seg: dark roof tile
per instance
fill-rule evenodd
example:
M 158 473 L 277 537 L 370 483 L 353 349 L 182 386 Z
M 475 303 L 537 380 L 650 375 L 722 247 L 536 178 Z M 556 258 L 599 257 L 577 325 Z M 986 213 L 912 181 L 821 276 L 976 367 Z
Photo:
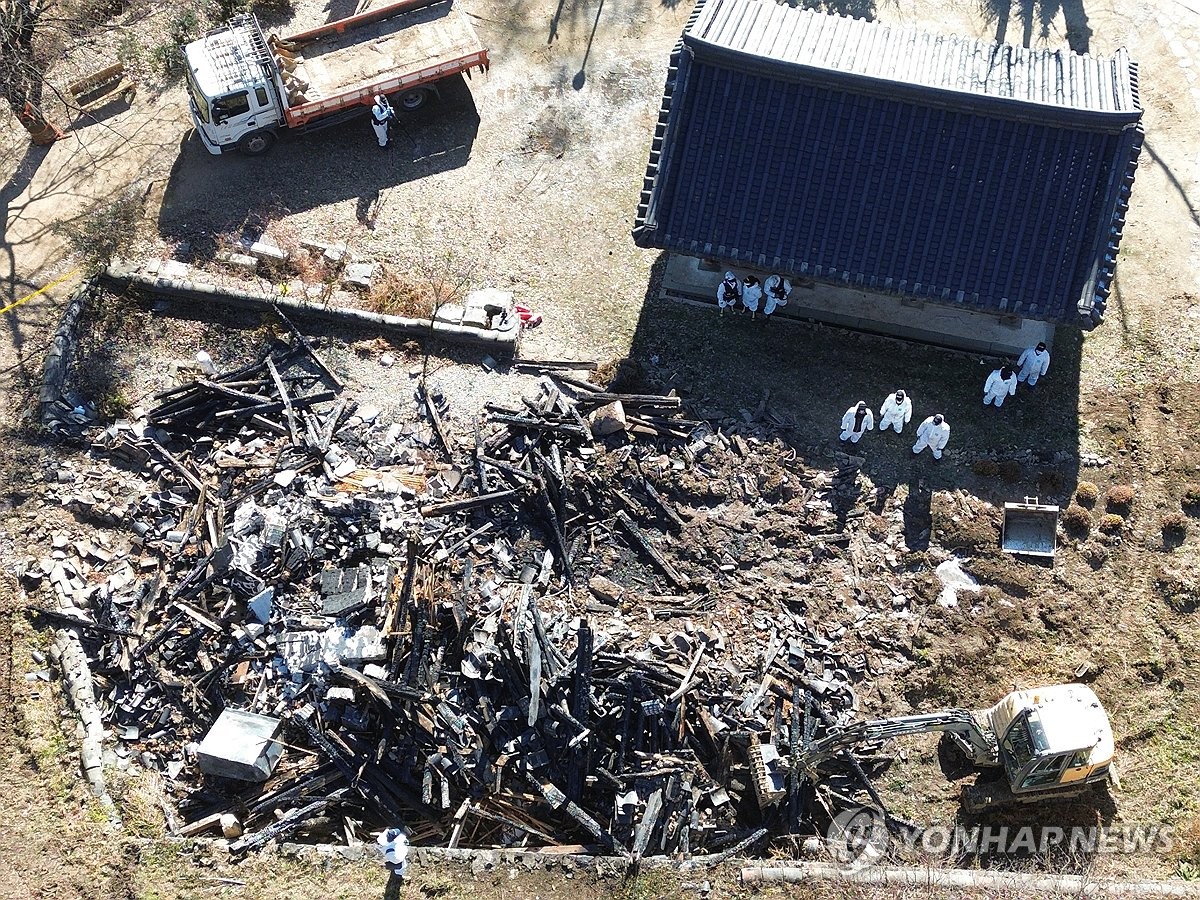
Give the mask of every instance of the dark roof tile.
M 1107 291 L 1142 137 L 1135 66 L 1121 53 L 1111 60 L 983 45 L 792 8 L 766 0 L 701 0 L 675 53 L 635 235 L 637 243 L 859 285 L 882 284 L 899 293 L 1064 322 L 1076 322 Z

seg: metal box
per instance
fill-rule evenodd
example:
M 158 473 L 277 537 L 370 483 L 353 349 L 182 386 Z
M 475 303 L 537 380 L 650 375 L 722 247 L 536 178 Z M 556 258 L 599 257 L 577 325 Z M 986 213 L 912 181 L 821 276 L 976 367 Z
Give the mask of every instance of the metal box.
M 281 728 L 281 720 L 240 710 L 226 708 L 221 714 L 203 740 L 197 752 L 197 761 L 201 771 L 209 775 L 246 781 L 265 781 L 270 777 L 282 753 L 282 744 L 275 740 Z
M 1039 503 L 1037 498 L 1025 497 L 1025 503 L 1005 503 L 1001 543 L 1002 550 L 1008 553 L 1051 558 L 1055 555 L 1057 540 L 1057 530 L 1060 508 L 1056 505 L 1044 505 Z

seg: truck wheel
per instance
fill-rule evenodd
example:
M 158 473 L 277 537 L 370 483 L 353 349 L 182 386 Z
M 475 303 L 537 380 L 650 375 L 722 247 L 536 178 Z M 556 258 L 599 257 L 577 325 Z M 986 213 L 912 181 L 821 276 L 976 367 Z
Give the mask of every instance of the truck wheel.
M 237 145 L 240 152 L 252 156 L 264 154 L 272 147 L 276 139 L 275 135 L 269 131 L 262 130 L 252 132 L 244 136 Z
M 398 95 L 398 103 L 405 111 L 414 111 L 424 106 L 427 101 L 429 96 L 429 92 L 423 88 L 415 88 L 410 90 L 403 92 Z

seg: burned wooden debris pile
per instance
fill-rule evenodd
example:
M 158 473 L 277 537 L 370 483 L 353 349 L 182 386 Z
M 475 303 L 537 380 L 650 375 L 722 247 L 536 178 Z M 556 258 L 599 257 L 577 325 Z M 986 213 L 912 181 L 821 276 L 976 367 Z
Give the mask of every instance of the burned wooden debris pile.
M 568 374 L 564 364 L 533 365 L 536 389 L 517 406 L 490 405 L 472 427 L 464 427 L 436 390 L 418 387 L 410 417 L 395 421 L 354 399 L 298 333 L 245 367 L 205 373 L 161 392 L 143 416 L 93 432 L 92 466 L 55 472 L 62 502 L 95 528 L 87 539 L 56 535 L 45 557 L 29 562 L 22 576 L 48 626 L 75 628 L 85 641 L 112 742 L 109 763 L 158 771 L 173 796 L 181 835 L 223 832 L 238 853 L 293 836 L 355 843 L 382 827 L 406 825 L 415 844 L 586 848 L 636 857 L 664 854 L 712 858 L 761 846 L 767 834 L 805 832 L 820 806 L 863 789 L 864 771 L 853 758 L 816 794 L 799 766 L 799 750 L 816 732 L 853 716 L 866 662 L 840 647 L 844 626 L 814 625 L 786 575 L 842 553 L 827 492 L 799 466 L 762 472 L 713 462 L 713 447 L 734 462 L 758 450 L 686 416 L 679 397 L 614 393 Z M 775 503 L 785 505 L 803 558 L 780 562 L 780 585 L 748 605 L 739 596 L 739 554 L 750 553 L 759 515 Z M 680 501 L 719 491 L 710 509 Z

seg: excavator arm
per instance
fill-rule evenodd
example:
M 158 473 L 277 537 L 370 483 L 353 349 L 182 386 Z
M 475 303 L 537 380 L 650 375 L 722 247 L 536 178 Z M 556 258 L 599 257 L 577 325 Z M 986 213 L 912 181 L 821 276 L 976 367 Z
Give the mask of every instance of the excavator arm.
M 974 765 L 982 767 L 999 765 L 999 757 L 995 737 L 980 725 L 970 711 L 959 709 L 926 714 L 862 721 L 833 731 L 801 751 L 799 763 L 802 769 L 815 781 L 816 769 L 823 763 L 860 743 L 885 741 L 908 735 L 947 732 Z

